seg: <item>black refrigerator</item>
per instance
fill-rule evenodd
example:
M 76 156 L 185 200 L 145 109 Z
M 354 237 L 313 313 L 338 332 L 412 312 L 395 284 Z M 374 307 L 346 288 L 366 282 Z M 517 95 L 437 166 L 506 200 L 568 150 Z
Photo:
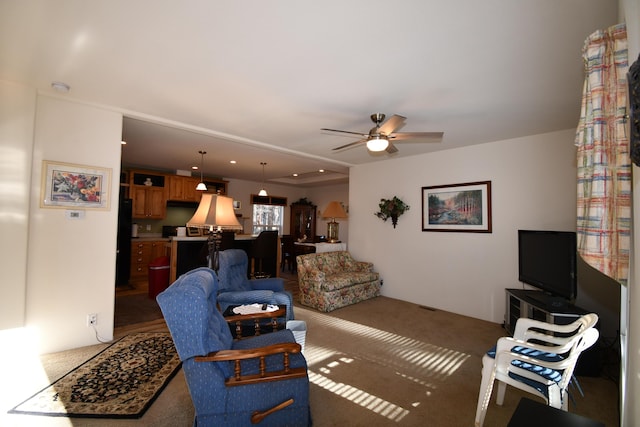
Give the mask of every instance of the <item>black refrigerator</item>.
M 132 199 L 120 198 L 119 202 L 118 225 L 117 243 L 116 264 L 116 286 L 123 286 L 128 285 L 130 277 L 132 226 Z

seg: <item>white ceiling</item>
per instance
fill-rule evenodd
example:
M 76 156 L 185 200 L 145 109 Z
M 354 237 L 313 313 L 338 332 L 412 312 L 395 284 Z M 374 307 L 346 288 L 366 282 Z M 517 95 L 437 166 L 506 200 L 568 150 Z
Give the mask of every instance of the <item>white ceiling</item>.
M 302 185 L 344 181 L 352 165 L 571 128 L 577 124 L 583 76 L 581 49 L 587 35 L 617 22 L 616 0 L 410 0 L 400 1 L 364 0 L 309 2 L 297 0 L 231 1 L 205 0 L 58 0 L 0 0 L 0 78 L 36 87 L 41 93 L 52 93 L 51 81 L 63 81 L 72 87 L 66 98 L 112 107 L 125 114 L 123 162 L 139 166 L 182 170 L 200 162 L 199 150 L 206 150 L 204 173 L 230 178 L 262 181 L 262 160 L 267 180 Z M 373 155 L 361 146 L 337 152 L 331 149 L 355 140 L 320 132 L 322 127 L 367 133 L 372 126 L 369 115 L 378 112 L 407 116 L 405 131 L 445 132 L 440 142 L 397 142 L 398 153 Z M 292 179 L 293 172 L 304 174 Z

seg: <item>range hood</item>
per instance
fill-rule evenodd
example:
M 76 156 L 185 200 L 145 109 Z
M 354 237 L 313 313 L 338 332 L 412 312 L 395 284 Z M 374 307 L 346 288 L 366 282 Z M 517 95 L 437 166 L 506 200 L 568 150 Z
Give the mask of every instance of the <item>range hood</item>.
M 183 201 L 167 201 L 167 207 L 170 208 L 170 207 L 175 208 L 184 208 L 197 209 L 199 203 L 197 202 Z

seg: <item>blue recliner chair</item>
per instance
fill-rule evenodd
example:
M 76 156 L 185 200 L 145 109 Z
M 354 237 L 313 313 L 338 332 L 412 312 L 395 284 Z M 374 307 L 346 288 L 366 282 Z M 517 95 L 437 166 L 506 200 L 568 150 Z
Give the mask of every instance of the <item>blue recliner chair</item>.
M 287 309 L 286 320 L 294 320 L 293 301 L 292 294 L 284 289 L 284 282 L 282 278 L 247 279 L 248 257 L 245 251 L 238 249 L 227 249 L 219 253 L 219 262 L 218 277 L 220 284 L 220 290 L 218 296 L 218 303 L 222 312 L 232 305 L 237 305 L 259 303 L 286 305 Z
M 310 426 L 309 395 L 309 386 L 306 361 L 290 330 L 285 330 L 240 340 L 234 342 L 226 322 L 216 305 L 218 281 L 215 272 L 207 268 L 198 268 L 181 276 L 168 288 L 156 297 L 183 365 L 183 370 L 195 409 L 194 426 L 246 426 L 257 423 L 264 426 Z

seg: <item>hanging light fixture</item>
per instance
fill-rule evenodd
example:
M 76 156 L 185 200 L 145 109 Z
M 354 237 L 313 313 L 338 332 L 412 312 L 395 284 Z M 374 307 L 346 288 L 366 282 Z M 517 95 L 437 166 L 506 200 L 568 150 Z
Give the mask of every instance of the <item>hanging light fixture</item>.
M 375 135 L 367 141 L 366 145 L 368 149 L 373 152 L 378 152 L 386 150 L 389 145 L 389 141 L 385 136 L 381 135 Z
M 264 171 L 265 165 L 268 163 L 264 162 L 261 162 L 263 174 L 263 184 L 261 189 L 258 194 L 260 196 L 268 196 L 268 194 L 265 188 L 265 175 Z
M 199 191 L 206 191 L 207 189 L 206 185 L 203 180 L 203 166 L 204 156 L 206 153 L 206 151 L 202 151 L 202 150 L 198 153 L 201 154 L 201 168 L 200 166 L 201 178 L 200 183 L 196 186 L 196 190 Z

